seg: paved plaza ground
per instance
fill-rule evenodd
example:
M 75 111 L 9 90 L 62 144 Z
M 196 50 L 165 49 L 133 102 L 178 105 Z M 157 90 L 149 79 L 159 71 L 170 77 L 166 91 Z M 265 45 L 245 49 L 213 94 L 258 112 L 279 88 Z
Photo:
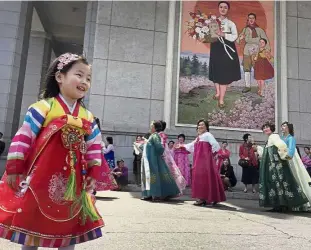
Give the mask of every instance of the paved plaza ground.
M 258 201 L 254 200 L 230 199 L 216 208 L 208 207 L 195 207 L 191 198 L 186 196 L 167 203 L 153 203 L 140 200 L 140 192 L 100 192 L 98 196 L 97 206 L 103 215 L 106 225 L 103 229 L 104 237 L 94 241 L 76 246 L 76 250 L 91 249 L 124 250 L 169 249 L 228 249 L 232 250 L 267 249 L 290 249 L 305 250 L 311 250 L 311 214 L 304 213 L 294 214 L 284 214 L 270 213 L 258 207 Z M 21 247 L 0 239 L 0 250 L 17 250 Z

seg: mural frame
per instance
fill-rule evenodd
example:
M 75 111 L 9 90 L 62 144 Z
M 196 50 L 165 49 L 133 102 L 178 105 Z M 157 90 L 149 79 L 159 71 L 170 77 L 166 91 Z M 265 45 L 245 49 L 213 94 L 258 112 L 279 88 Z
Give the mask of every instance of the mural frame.
M 287 56 L 286 21 L 286 2 L 282 2 L 274 1 L 274 55 L 277 59 L 275 62 L 275 66 L 274 70 L 275 74 L 275 118 L 276 132 L 278 132 L 278 127 L 280 123 L 280 120 L 284 121 L 288 119 L 287 91 Z M 176 65 L 177 65 L 176 78 L 176 89 L 175 112 L 174 123 L 175 127 L 183 127 L 192 128 L 197 126 L 193 124 L 188 124 L 178 123 L 179 95 L 180 64 L 181 44 L 182 27 L 182 23 L 183 1 L 179 1 L 179 13 L 178 28 L 178 50 L 177 57 L 178 59 Z M 251 132 L 262 133 L 262 131 L 257 129 L 231 128 L 233 127 L 220 127 L 212 126 L 209 128 L 216 130 L 223 130 Z M 281 63 L 279 63 L 279 58 L 282 58 Z M 281 106 L 282 110 L 278 108 Z M 176 25 L 174 22 L 174 26 Z

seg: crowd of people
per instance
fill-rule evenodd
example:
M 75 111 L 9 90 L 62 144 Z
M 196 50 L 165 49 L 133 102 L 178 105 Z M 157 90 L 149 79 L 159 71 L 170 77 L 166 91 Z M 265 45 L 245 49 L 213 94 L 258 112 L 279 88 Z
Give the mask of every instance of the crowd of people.
M 48 70 L 45 82 L 46 86 L 41 99 L 29 107 L 22 125 L 12 140 L 8 152 L 5 172 L 0 183 L 0 237 L 22 245 L 22 250 L 33 250 L 43 247 L 57 248 L 63 250 L 73 250 L 76 244 L 96 239 L 102 236 L 101 228 L 104 224 L 103 219 L 96 208 L 94 192 L 120 189 L 127 184 L 128 172 L 123 160 L 118 160 L 116 166 L 112 137 L 106 137 L 107 144 L 103 143 L 99 121 L 84 106 L 82 101 L 90 87 L 91 68 L 85 57 L 66 52 L 54 60 Z M 143 200 L 158 202 L 181 196 L 186 186 L 191 186 L 196 206 L 215 205 L 226 200 L 225 189 L 230 191 L 237 181 L 230 160 L 230 153 L 227 142 L 223 142 L 221 147 L 209 130 L 208 120 L 202 119 L 197 122 L 197 138 L 189 143 L 185 143 L 186 136 L 180 133 L 177 144 L 168 140 L 165 121 L 151 121 L 149 132 L 143 137 L 138 135 L 134 144 L 134 171 L 137 183 L 141 185 Z M 309 211 L 311 198 L 310 157 L 310 148 L 305 148 L 306 155 L 302 159 L 298 153 L 292 124 L 285 121 L 282 125 L 282 137 L 275 133 L 275 126 L 269 123 L 263 124 L 262 129 L 268 140 L 265 146 L 261 147 L 255 144 L 250 134 L 245 134 L 239 153 L 240 157 L 239 164 L 243 169 L 242 180 L 245 185 L 245 193 L 250 183 L 255 193 L 255 186 L 259 181 L 259 205 L 265 207 L 271 207 L 273 211 Z M 0 139 L 2 152 L 5 146 L 1 132 Z M 194 155 L 191 169 L 188 154 Z

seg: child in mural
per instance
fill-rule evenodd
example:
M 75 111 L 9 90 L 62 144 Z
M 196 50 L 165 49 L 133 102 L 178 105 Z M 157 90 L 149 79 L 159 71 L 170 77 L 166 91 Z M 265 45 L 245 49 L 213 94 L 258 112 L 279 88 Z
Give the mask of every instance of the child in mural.
M 46 87 L 42 100 L 30 106 L 27 112 L 22 126 L 18 131 L 12 141 L 9 151 L 5 174 L 0 185 L 0 237 L 22 245 L 23 250 L 30 249 L 34 250 L 40 247 L 46 247 L 73 250 L 76 244 L 102 237 L 101 228 L 104 224 L 94 205 L 96 199 L 90 194 L 95 186 L 95 182 L 101 174 L 101 133 L 92 115 L 83 105 L 82 100 L 90 87 L 91 68 L 85 58 L 71 53 L 66 53 L 54 60 L 48 71 L 46 79 Z
M 255 13 L 249 13 L 248 15 L 246 27 L 244 27 L 239 37 L 236 41 L 239 45 L 243 39 L 244 41 L 245 39 L 245 44 L 243 52 L 243 64 L 242 62 L 244 73 L 245 87 L 242 92 L 245 93 L 251 91 L 251 70 L 254 65 L 253 64 L 252 56 L 258 53 L 258 48 L 260 43 L 260 39 L 262 38 L 266 39 L 267 43 L 266 44 L 265 49 L 270 50 L 270 47 L 268 39 L 264 29 L 260 28 L 256 22 L 257 17 Z
M 216 94 L 213 98 L 218 101 L 218 106 L 223 109 L 225 106 L 224 100 L 227 88 L 227 86 L 233 82 L 241 79 L 240 64 L 235 44 L 234 42 L 238 37 L 237 29 L 235 23 L 228 19 L 227 15 L 230 8 L 230 4 L 226 1 L 222 1 L 218 3 L 218 9 L 221 16 L 217 19 L 220 24 L 220 28 L 217 32 L 218 38 L 217 40 L 211 43 L 210 50 L 209 75 L 209 79 L 214 82 L 216 90 Z
M 267 44 L 267 40 L 265 38 L 261 38 L 259 42 L 259 50 L 257 54 L 253 55 L 254 67 L 254 77 L 257 81 L 258 85 L 258 92 L 257 92 L 259 96 L 263 96 L 264 90 L 265 81 L 274 77 L 274 69 L 272 65 L 273 61 L 273 55 L 272 57 L 270 50 L 266 49 Z

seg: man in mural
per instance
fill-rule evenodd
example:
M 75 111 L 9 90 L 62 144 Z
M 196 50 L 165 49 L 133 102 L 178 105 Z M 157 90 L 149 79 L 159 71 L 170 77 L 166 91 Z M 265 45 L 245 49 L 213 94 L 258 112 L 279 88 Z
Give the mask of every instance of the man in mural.
M 259 47 L 259 43 L 260 39 L 264 38 L 267 42 L 266 47 L 266 49 L 271 50 L 270 47 L 269 41 L 266 34 L 264 30 L 257 25 L 256 20 L 256 14 L 254 13 L 249 13 L 248 15 L 247 24 L 245 28 L 244 27 L 236 42 L 239 44 L 244 38 L 245 40 L 245 45 L 243 53 L 243 66 L 245 82 L 245 87 L 242 92 L 245 93 L 249 92 L 251 89 L 251 69 L 253 68 L 252 55 L 257 54 Z

